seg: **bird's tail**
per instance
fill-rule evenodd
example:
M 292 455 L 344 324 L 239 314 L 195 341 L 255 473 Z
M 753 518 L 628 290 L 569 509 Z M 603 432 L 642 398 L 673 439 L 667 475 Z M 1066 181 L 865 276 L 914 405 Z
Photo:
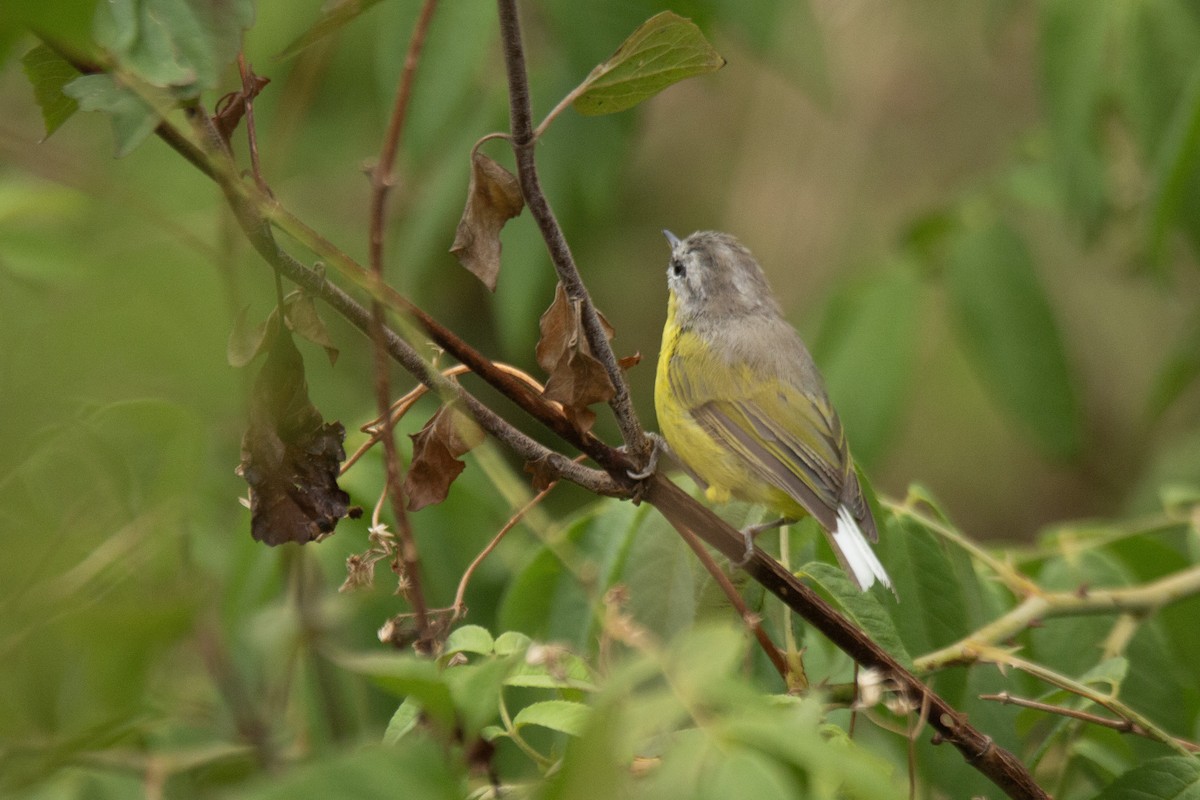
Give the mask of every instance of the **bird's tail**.
M 837 526 L 831 533 L 832 543 L 852 577 L 862 590 L 867 590 L 877 579 L 885 586 L 895 592 L 891 579 L 874 553 L 851 512 L 845 505 L 839 505 L 837 513 Z

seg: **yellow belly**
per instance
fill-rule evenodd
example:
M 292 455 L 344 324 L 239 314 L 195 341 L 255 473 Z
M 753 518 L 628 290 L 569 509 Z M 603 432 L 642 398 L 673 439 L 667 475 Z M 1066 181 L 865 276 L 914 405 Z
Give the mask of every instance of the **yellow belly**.
M 660 431 L 684 466 L 706 485 L 706 496 L 712 502 L 725 502 L 736 499 L 767 506 L 778 515 L 797 518 L 807 514 L 802 506 L 782 490 L 768 483 L 755 473 L 741 456 L 715 439 L 696 422 L 689 410 L 690 400 L 678 396 L 669 377 L 672 359 L 677 359 L 674 369 L 713 369 L 717 363 L 704 352 L 704 345 L 694 333 L 681 331 L 674 323 L 674 302 L 669 305 L 656 377 L 655 403 Z M 747 378 L 730 373 L 726 378 L 734 385 Z

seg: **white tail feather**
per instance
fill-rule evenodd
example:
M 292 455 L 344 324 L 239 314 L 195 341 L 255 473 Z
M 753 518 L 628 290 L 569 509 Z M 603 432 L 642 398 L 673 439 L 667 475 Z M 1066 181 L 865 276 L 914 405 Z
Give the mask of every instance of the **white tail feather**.
M 878 579 L 884 585 L 894 591 L 891 580 L 884 568 L 874 553 L 856 521 L 847 507 L 841 504 L 837 513 L 838 523 L 835 530 L 831 532 L 833 541 L 859 586 L 865 591 Z

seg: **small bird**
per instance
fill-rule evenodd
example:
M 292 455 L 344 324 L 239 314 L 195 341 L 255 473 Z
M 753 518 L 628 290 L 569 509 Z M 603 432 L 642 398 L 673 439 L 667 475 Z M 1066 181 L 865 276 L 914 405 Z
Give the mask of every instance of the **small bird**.
M 669 304 L 656 376 L 655 403 L 661 434 L 686 469 L 702 484 L 711 503 L 739 499 L 765 506 L 783 519 L 745 531 L 749 556 L 753 533 L 812 514 L 823 527 L 842 566 L 863 591 L 878 580 L 891 589 L 892 581 L 867 541 L 878 541 L 876 526 L 854 470 L 843 429 L 812 358 L 796 331 L 784 318 L 762 270 L 747 248 L 725 232 L 697 232 L 682 240 L 664 230 L 672 249 L 668 270 Z

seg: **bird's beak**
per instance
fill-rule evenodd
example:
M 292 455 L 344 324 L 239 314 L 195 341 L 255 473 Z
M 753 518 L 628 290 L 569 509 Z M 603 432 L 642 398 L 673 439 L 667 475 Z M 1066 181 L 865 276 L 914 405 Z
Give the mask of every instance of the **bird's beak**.
M 665 229 L 662 232 L 667 239 L 673 251 L 680 243 L 680 239 L 670 231 Z

